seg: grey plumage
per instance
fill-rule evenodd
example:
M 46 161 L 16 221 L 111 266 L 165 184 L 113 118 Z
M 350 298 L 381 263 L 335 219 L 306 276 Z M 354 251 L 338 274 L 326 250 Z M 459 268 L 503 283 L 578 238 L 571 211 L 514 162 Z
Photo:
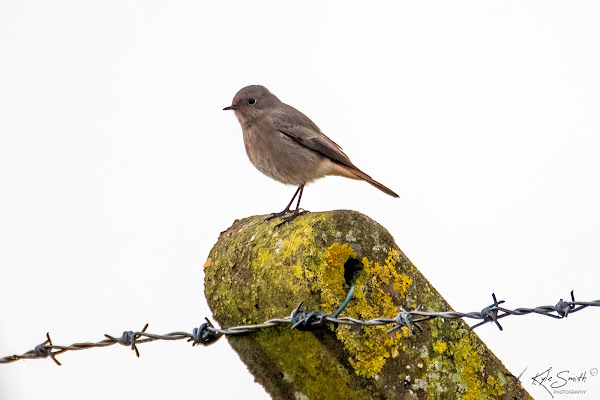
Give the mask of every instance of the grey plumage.
M 364 180 L 391 196 L 398 197 L 396 193 L 373 179 L 354 165 L 338 145 L 324 134 L 311 120 L 298 110 L 282 102 L 263 86 L 253 85 L 241 89 L 235 96 L 231 105 L 223 110 L 234 110 L 242 128 L 246 152 L 250 160 L 260 172 L 280 182 L 299 186 L 300 196 L 305 184 L 328 175 L 342 176 L 353 179 Z M 289 208 L 293 200 L 280 215 L 290 212 Z M 294 218 L 298 211 L 298 206 L 295 212 Z

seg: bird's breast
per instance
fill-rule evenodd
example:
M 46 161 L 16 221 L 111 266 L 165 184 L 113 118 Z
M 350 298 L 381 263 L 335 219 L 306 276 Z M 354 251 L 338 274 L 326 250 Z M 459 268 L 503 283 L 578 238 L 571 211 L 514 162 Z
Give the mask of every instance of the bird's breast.
M 246 152 L 253 165 L 264 174 L 284 184 L 299 185 L 308 183 L 329 174 L 331 170 L 331 164 L 330 160 L 318 153 L 294 141 L 280 132 L 272 124 L 256 122 L 251 124 L 247 123 L 243 125 L 243 133 Z

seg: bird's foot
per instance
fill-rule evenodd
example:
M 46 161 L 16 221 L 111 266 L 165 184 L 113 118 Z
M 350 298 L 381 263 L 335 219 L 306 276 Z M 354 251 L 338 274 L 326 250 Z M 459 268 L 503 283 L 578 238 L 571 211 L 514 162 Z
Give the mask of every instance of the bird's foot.
M 291 212 L 294 212 L 287 208 L 286 209 L 280 212 L 274 213 L 269 216 L 270 217 L 265 218 L 265 222 L 266 221 L 272 220 L 272 219 L 281 217 Z
M 308 213 L 308 211 L 301 209 L 299 209 L 303 211 L 300 211 L 297 209 L 289 216 L 285 218 L 278 224 L 274 227 L 276 228 L 286 224 L 290 222 L 300 215 L 302 215 Z

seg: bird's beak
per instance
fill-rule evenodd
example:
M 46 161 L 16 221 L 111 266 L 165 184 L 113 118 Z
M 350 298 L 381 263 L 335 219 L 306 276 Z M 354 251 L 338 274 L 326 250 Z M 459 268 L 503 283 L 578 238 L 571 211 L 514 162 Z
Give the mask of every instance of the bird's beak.
M 224 108 L 222 109 L 224 110 L 234 110 L 239 107 L 232 105 Z

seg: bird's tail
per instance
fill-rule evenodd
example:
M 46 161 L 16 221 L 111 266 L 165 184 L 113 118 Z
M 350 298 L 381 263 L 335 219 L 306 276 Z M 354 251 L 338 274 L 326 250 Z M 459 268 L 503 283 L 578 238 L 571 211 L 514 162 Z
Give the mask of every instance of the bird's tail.
M 345 165 L 336 163 L 337 168 L 335 168 L 334 174 L 339 175 L 353 179 L 363 180 L 387 194 L 398 199 L 399 195 L 387 187 L 380 183 L 375 180 L 368 175 L 361 171 L 357 169 L 349 167 Z
M 399 195 L 387 187 L 371 178 L 367 178 L 369 179 L 364 179 L 365 181 L 387 194 L 395 198 L 399 198 Z

